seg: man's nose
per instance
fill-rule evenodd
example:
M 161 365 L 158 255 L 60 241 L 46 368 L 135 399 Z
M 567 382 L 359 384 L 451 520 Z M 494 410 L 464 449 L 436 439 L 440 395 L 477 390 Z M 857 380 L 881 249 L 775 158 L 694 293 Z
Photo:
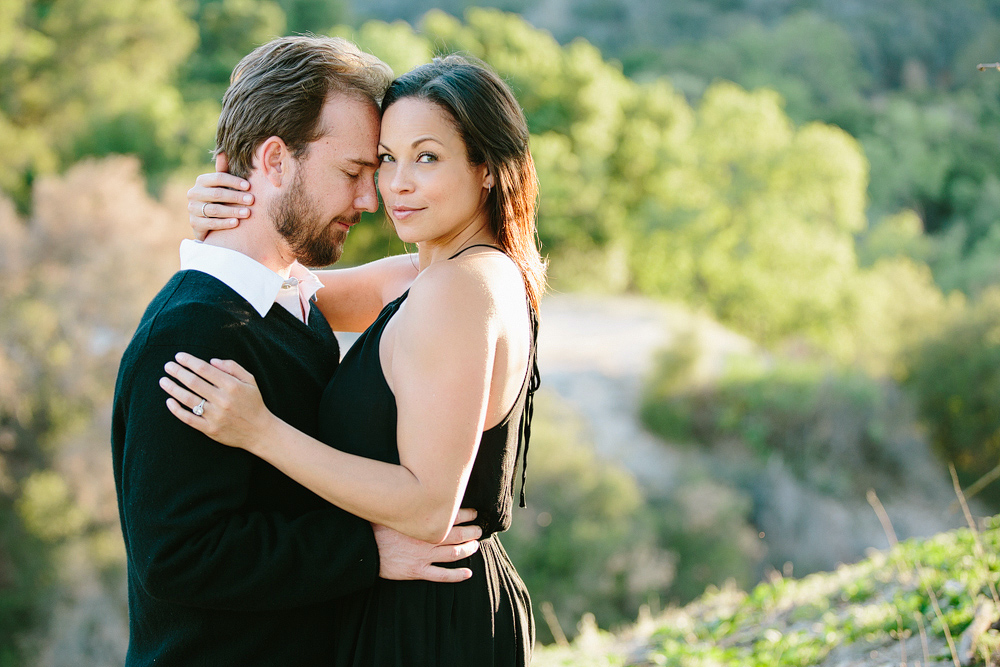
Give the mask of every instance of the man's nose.
M 362 185 L 354 201 L 354 207 L 358 210 L 373 212 L 377 211 L 379 206 L 374 177 Z

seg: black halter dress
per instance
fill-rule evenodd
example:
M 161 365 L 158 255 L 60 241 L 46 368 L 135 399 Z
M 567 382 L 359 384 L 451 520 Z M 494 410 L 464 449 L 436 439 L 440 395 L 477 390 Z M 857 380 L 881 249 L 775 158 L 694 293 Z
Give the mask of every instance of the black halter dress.
M 378 580 L 373 588 L 337 601 L 338 609 L 336 665 L 356 667 L 528 667 L 535 633 L 528 593 L 496 535 L 510 527 L 518 455 L 527 450 L 532 409 L 532 395 L 539 381 L 534 349 L 537 337 L 537 316 L 529 306 L 532 336 L 528 370 L 518 399 L 501 423 L 483 432 L 461 507 L 475 507 L 483 533 L 479 552 L 448 567 L 470 567 L 473 577 L 461 583 Z M 325 391 L 321 403 L 320 430 L 323 441 L 343 451 L 392 463 L 399 464 L 396 436 L 397 413 L 395 399 L 383 375 L 378 346 L 385 327 L 408 296 L 408 291 L 384 308 L 374 323 L 354 343 Z M 523 476 L 520 501 L 523 507 Z

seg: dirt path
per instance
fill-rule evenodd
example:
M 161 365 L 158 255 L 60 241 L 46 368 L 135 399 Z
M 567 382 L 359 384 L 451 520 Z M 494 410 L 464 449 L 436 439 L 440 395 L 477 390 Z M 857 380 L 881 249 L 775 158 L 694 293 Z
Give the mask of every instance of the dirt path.
M 647 488 L 665 492 L 672 487 L 683 458 L 681 450 L 664 442 L 641 427 L 639 416 L 642 384 L 659 351 L 674 341 L 677 334 L 698 326 L 719 349 L 706 355 L 707 362 L 717 366 L 725 352 L 749 349 L 746 341 L 680 309 L 638 297 L 599 297 L 573 294 L 548 296 L 543 304 L 539 343 L 539 364 L 544 390 L 554 392 L 578 412 L 588 426 L 596 452 L 604 459 L 621 463 Z

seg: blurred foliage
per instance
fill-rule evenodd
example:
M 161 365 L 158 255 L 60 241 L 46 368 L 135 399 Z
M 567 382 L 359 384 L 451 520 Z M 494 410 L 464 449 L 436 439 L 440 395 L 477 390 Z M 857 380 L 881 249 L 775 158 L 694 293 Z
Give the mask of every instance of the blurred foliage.
M 730 487 L 748 499 L 747 522 L 761 532 L 757 572 L 773 570 L 803 574 L 829 569 L 858 558 L 865 550 L 887 539 L 865 499 L 872 490 L 882 499 L 899 535 L 922 535 L 954 527 L 956 517 L 946 509 L 955 498 L 945 465 L 928 440 L 918 402 L 892 376 L 873 376 L 862 368 L 837 365 L 795 348 L 769 352 L 763 350 L 721 353 L 708 336 L 682 335 L 663 353 L 650 373 L 642 397 L 641 416 L 646 427 L 709 472 L 716 483 Z M 739 531 L 731 530 L 728 539 L 731 543 Z M 680 511 L 677 497 L 673 509 Z
M 990 288 L 972 307 L 943 325 L 939 333 L 928 338 L 909 352 L 904 383 L 915 395 L 931 438 L 944 459 L 954 463 L 964 484 L 968 486 L 1000 465 L 1000 403 L 996 400 L 1000 392 L 1000 289 Z M 1000 489 L 995 483 L 986 487 L 985 494 L 996 507 L 1000 500 Z
M 660 518 L 660 545 L 675 557 L 677 572 L 666 597 L 671 604 L 686 603 L 702 594 L 707 588 L 727 584 L 744 589 L 751 587 L 760 579 L 766 554 L 753 521 L 755 509 L 751 496 L 727 482 L 703 472 L 690 475 L 666 497 L 653 499 L 652 506 Z
M 526 492 L 528 508 L 516 512 L 512 528 L 501 538 L 532 595 L 540 641 L 551 644 L 552 634 L 540 611 L 541 604 L 552 603 L 564 631 L 571 636 L 580 617 L 587 612 L 594 613 L 603 627 L 632 620 L 639 605 L 665 592 L 675 576 L 671 554 L 657 550 L 655 521 L 634 478 L 622 468 L 601 465 L 590 448 L 584 445 L 580 427 L 573 416 L 548 396 L 540 396 L 537 406 L 538 423 L 533 432 L 530 467 Z
M 28 210 L 31 183 L 35 178 L 61 170 L 83 157 L 113 154 L 138 154 L 152 185 L 158 188 L 178 168 L 207 165 L 220 101 L 234 64 L 256 46 L 287 31 L 324 33 L 347 16 L 345 4 L 323 0 L 201 0 L 179 3 L 168 0 L 137 0 L 133 2 L 96 2 L 92 0 L 9 0 L 0 14 L 0 131 L 0 144 L 8 158 L 0 182 L 0 188 L 15 199 L 22 213 Z
M 666 78 L 629 79 L 620 67 L 582 39 L 563 45 L 514 14 L 470 8 L 462 21 L 438 10 L 425 14 L 416 30 L 404 22 L 369 21 L 354 29 L 341 22 L 350 12 L 348 5 L 286 0 L 201 0 L 178 7 L 155 0 L 142 0 L 128 11 L 84 10 L 80 0 L 45 3 L 19 0 L 9 26 L 12 46 L 37 42 L 37 49 L 8 48 L 9 94 L 0 93 L 0 119 L 38 142 L 18 141 L 7 189 L 24 212 L 28 185 L 39 174 L 50 173 L 86 155 L 129 153 L 140 157 L 151 187 L 159 188 L 172 173 L 192 173 L 210 154 L 213 118 L 233 64 L 244 54 L 273 35 L 304 29 L 346 35 L 402 72 L 438 53 L 462 51 L 489 61 L 513 86 L 527 114 L 542 190 L 539 227 L 556 286 L 610 291 L 635 290 L 704 307 L 724 323 L 767 345 L 795 337 L 843 362 L 858 362 L 877 372 L 887 371 L 912 322 L 911 311 L 934 316 L 945 303 L 922 266 L 928 263 L 949 289 L 978 290 L 994 278 L 993 251 L 1000 241 L 989 225 L 1000 186 L 977 191 L 973 186 L 995 160 L 975 141 L 971 113 L 985 114 L 972 97 L 931 106 L 893 97 L 882 111 L 856 124 L 862 143 L 834 125 L 805 119 L 829 120 L 859 114 L 869 89 L 863 56 L 844 27 L 821 11 L 758 19 L 739 30 L 737 39 L 705 29 L 706 42 L 680 44 L 670 56 L 689 78 L 675 77 L 688 95 L 693 79 L 724 71 L 743 86 L 717 81 L 700 86 L 693 106 Z M 926 225 L 927 211 L 952 191 L 962 193 L 964 215 L 945 239 L 911 244 L 889 261 L 867 254 L 860 264 L 856 241 L 866 236 L 869 194 L 879 195 L 869 208 L 891 222 L 902 207 Z M 345 260 L 352 263 L 403 250 L 377 215 L 357 230 Z M 863 145 L 874 162 L 892 163 L 893 178 L 868 188 L 869 169 Z M 883 285 L 890 279 L 908 298 L 905 308 L 888 306 Z M 950 153 L 958 141 L 981 155 L 970 162 Z M 56 52 L 53 45 L 78 24 L 87 26 Z M 60 55 L 74 45 L 81 53 L 71 70 Z M 584 14 L 613 16 L 593 2 Z M 789 85 L 775 85 L 768 72 L 782 72 Z M 142 85 L 109 89 L 110 83 L 128 79 Z M 51 85 L 36 86 L 38 71 L 53 79 Z M 37 100 L 35 114 L 25 114 L 27 98 Z M 781 92 L 748 89 L 766 83 Z
M 307 31 L 348 35 L 402 72 L 438 53 L 461 50 L 486 59 L 512 83 L 528 115 L 542 186 L 541 239 L 552 257 L 554 284 L 610 291 L 632 289 L 707 306 L 721 320 L 766 344 L 797 334 L 842 360 L 853 360 L 863 345 L 842 342 L 859 313 L 855 239 L 907 210 L 919 221 L 923 243 L 909 244 L 902 253 L 918 264 L 927 263 L 941 288 L 975 294 L 995 281 L 1000 239 L 994 231 L 1000 186 L 993 171 L 1000 158 L 1000 81 L 967 71 L 1000 33 L 997 7 L 980 1 L 892 3 L 892 9 L 820 1 L 793 8 L 792 4 L 695 0 L 654 8 L 623 0 L 576 2 L 555 35 L 583 34 L 626 64 L 625 70 L 582 39 L 563 44 L 514 15 L 469 7 L 463 21 L 437 10 L 423 15 L 417 30 L 402 22 L 345 25 L 352 14 L 379 15 L 378 2 L 363 8 L 317 0 L 196 0 L 180 5 L 158 0 L 141 0 L 126 7 L 80 0 L 13 0 L 0 23 L 0 133 L 10 158 L 0 187 L 27 213 L 32 180 L 64 168 L 83 156 L 128 153 L 140 156 L 151 188 L 159 188 L 172 173 L 207 165 L 218 104 L 237 59 L 276 34 Z M 355 262 L 381 254 L 391 233 L 374 231 L 347 257 Z M 634 38 L 622 41 L 598 31 L 598 24 L 616 24 Z M 454 2 L 446 8 L 459 14 L 469 3 Z M 900 16 L 909 19 L 910 31 L 897 29 Z M 401 14 L 415 20 L 419 2 Z M 500 4 L 533 16 L 534 9 Z
M 658 369 L 652 372 L 643 398 L 642 417 L 648 427 L 669 441 L 696 442 L 711 447 L 734 441 L 742 443 L 761 464 L 777 454 L 807 487 L 839 498 L 860 497 L 871 487 L 881 494 L 890 494 L 903 478 L 913 436 L 914 415 L 907 401 L 889 380 L 877 380 L 860 371 L 836 369 L 813 361 L 798 361 L 780 358 L 769 361 L 747 357 L 729 360 L 727 371 L 712 383 L 694 387 L 686 378 L 694 364 L 689 360 L 695 350 L 689 345 L 661 355 Z
M 85 155 L 132 150 L 146 153 L 152 173 L 161 174 L 182 164 L 191 148 L 191 137 L 200 141 L 198 120 L 211 122 L 211 116 L 185 108 L 175 84 L 176 69 L 188 58 L 197 41 L 197 32 L 178 4 L 169 0 L 140 0 L 136 2 L 94 2 L 90 0 L 10 0 L 0 14 L 0 145 L 7 156 L 0 187 L 14 198 L 21 211 L 27 211 L 32 180 L 71 164 Z M 120 125 L 125 131 L 120 135 L 111 129 Z
M 1 664 L 14 665 L 23 633 L 44 625 L 61 561 L 61 547 L 77 540 L 103 540 L 109 532 L 117 536 L 117 515 L 109 471 L 103 487 L 85 470 L 61 467 L 59 454 L 89 441 L 105 453 L 107 431 L 91 432 L 90 422 L 109 412 L 119 356 L 149 298 L 175 269 L 176 245 L 184 233 L 183 208 L 176 195 L 169 208 L 149 199 L 137 159 L 117 158 L 102 162 L 80 161 L 61 177 L 42 177 L 34 182 L 33 216 L 21 220 L 10 200 L 0 199 L 0 644 L 9 654 L 0 653 Z
M 25 296 L 30 284 L 26 272 L 30 264 L 28 253 L 30 239 L 10 200 L 0 199 L 0 354 L 0 648 L 0 665 L 18 665 L 19 641 L 23 633 L 44 620 L 40 603 L 52 578 L 52 563 L 43 538 L 32 533 L 17 510 L 21 483 L 34 471 L 43 468 L 51 462 L 51 453 L 44 448 L 44 438 L 51 429 L 51 423 L 57 420 L 56 410 L 46 398 L 50 387 L 44 376 L 45 361 L 34 358 L 35 350 L 30 348 L 34 325 L 41 324 L 39 317 L 29 318 Z
M 878 287 L 888 275 L 911 299 L 904 302 L 926 312 L 942 307 L 943 297 L 920 266 L 925 258 L 899 258 L 891 265 L 860 268 L 854 242 L 866 229 L 867 163 L 858 142 L 834 126 L 817 123 L 796 127 L 785 111 L 783 98 L 766 90 L 750 92 L 732 84 L 712 83 L 694 108 L 664 79 L 636 83 L 587 43 L 578 40 L 564 47 L 514 15 L 470 8 L 462 22 L 442 12 L 428 12 L 417 31 L 402 23 L 367 22 L 360 30 L 336 29 L 368 50 L 385 55 L 398 71 L 437 53 L 463 51 L 488 61 L 512 84 L 527 114 L 541 186 L 540 238 L 550 257 L 554 284 L 607 291 L 633 289 L 706 307 L 720 320 L 762 342 L 771 343 L 795 335 L 842 361 L 861 361 L 874 369 L 887 369 L 903 331 L 911 330 L 902 312 L 881 317 L 883 327 L 856 326 L 868 314 L 885 310 Z M 368 231 L 365 242 L 348 251 L 349 262 L 379 256 L 391 243 L 391 231 Z
M 871 74 L 866 71 L 846 29 L 830 18 L 817 13 L 800 12 L 774 25 L 768 25 L 758 18 L 751 18 L 729 35 L 683 42 L 660 53 L 656 61 L 644 63 L 644 69 L 662 69 L 670 73 L 690 96 L 701 96 L 706 83 L 718 79 L 728 79 L 748 88 L 768 87 L 779 92 L 786 101 L 789 115 L 799 122 L 821 119 L 853 130 L 866 112 L 864 96 L 872 89 Z
M 860 142 L 871 165 L 866 204 L 873 226 L 905 209 L 916 212 L 935 252 L 913 259 L 930 262 L 936 281 L 946 292 L 956 288 L 973 295 L 996 280 L 997 242 L 991 231 L 997 223 L 996 166 L 1000 160 L 1000 76 L 975 71 L 977 63 L 997 61 L 1000 36 L 1000 4 L 996 0 L 912 1 L 816 0 L 688 0 L 655 4 L 640 0 L 576 0 L 564 6 L 553 0 L 525 5 L 507 0 L 433 2 L 426 0 L 370 0 L 355 3 L 358 13 L 375 18 L 401 17 L 414 23 L 434 6 L 460 17 L 475 4 L 517 11 L 536 27 L 550 31 L 562 45 L 583 36 L 607 57 L 619 60 L 627 77 L 649 83 L 664 76 L 695 105 L 718 80 L 732 81 L 747 89 L 769 88 L 779 93 L 794 124 L 818 121 L 840 127 Z M 608 258 L 604 255 L 580 261 L 582 267 Z
M 1000 79 L 975 71 L 976 63 L 996 61 L 1000 29 L 1000 3 L 977 0 L 950 2 L 844 2 L 829 0 L 808 3 L 748 2 L 675 2 L 664 12 L 678 14 L 700 8 L 695 26 L 683 22 L 662 33 L 639 32 L 633 40 L 602 43 L 611 55 L 622 57 L 628 71 L 637 77 L 665 73 L 689 96 L 699 98 L 713 81 L 726 78 L 748 88 L 768 87 L 777 91 L 786 99 L 788 113 L 796 122 L 821 121 L 839 126 L 859 140 L 872 167 L 868 194 L 869 217 L 875 225 L 905 208 L 916 212 L 933 245 L 942 245 L 941 252 L 913 258 L 930 262 L 941 288 L 976 293 L 996 277 L 985 270 L 985 254 L 996 260 L 996 244 L 989 237 L 998 220 L 996 166 L 1000 160 Z M 641 13 L 628 2 L 632 21 Z M 953 242 L 956 233 L 962 238 L 957 248 Z M 649 48 L 653 42 L 665 48 Z M 967 262 L 976 266 L 964 271 Z
M 750 499 L 730 488 L 693 475 L 666 498 L 648 497 L 628 471 L 599 459 L 587 444 L 577 416 L 570 413 L 548 394 L 539 395 L 533 432 L 525 510 L 516 510 L 512 528 L 501 538 L 532 596 L 540 642 L 551 643 L 553 636 L 540 610 L 542 604 L 551 603 L 563 630 L 571 637 L 584 614 L 592 613 L 601 627 L 611 627 L 633 620 L 642 604 L 657 607 L 665 602 L 688 602 L 712 584 L 720 585 L 728 579 L 749 587 L 756 579 L 761 554 L 754 528 L 749 525 Z
M 332 27 L 345 21 L 351 14 L 348 0 L 275 0 L 286 16 L 288 33 L 297 34 L 311 33 L 316 34 L 325 34 Z

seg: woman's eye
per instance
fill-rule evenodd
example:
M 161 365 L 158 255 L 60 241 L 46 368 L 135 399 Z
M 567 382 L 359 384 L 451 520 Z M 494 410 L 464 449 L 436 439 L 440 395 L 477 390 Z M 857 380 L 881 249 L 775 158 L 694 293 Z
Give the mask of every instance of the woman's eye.
M 390 162 L 394 162 L 394 158 L 391 155 L 384 153 L 380 155 L 379 156 L 379 162 L 383 163 Z
M 435 162 L 437 161 L 437 156 L 431 153 L 421 153 L 418 157 L 417 161 L 422 163 Z

